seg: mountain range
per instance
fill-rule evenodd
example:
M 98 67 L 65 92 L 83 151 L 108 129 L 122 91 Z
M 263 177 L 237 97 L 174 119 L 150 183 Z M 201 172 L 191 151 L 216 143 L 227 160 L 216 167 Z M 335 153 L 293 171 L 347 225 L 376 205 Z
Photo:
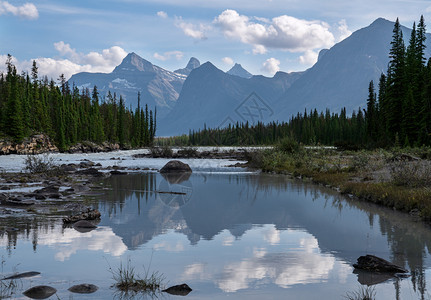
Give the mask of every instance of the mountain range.
M 172 72 L 155 65 L 131 52 L 111 74 L 94 73 L 80 73 L 73 75 L 70 81 L 80 88 L 97 86 L 101 95 L 106 95 L 109 90 L 123 96 L 128 106 L 136 107 L 138 90 L 141 94 L 141 103 L 146 103 L 152 108 L 156 105 L 159 117 L 157 136 L 167 136 L 188 133 L 190 129 L 194 130 L 209 127 L 221 127 L 238 122 L 248 122 L 252 124 L 258 121 L 266 122 L 273 121 L 287 121 L 293 114 L 316 108 L 319 112 L 328 108 L 333 112 L 339 112 L 342 107 L 346 107 L 348 113 L 366 106 L 369 81 L 374 80 L 376 87 L 381 73 L 385 73 L 388 65 L 390 45 L 394 23 L 380 17 L 370 25 L 353 33 L 347 38 L 328 49 L 321 50 L 316 65 L 303 72 L 277 72 L 272 78 L 259 75 L 252 75 L 239 64 L 235 64 L 228 72 L 224 72 L 208 62 L 201 65 L 198 59 L 192 57 L 186 67 Z M 404 37 L 407 45 L 412 30 L 402 26 Z M 427 34 L 427 46 L 426 57 L 430 56 L 431 35 Z

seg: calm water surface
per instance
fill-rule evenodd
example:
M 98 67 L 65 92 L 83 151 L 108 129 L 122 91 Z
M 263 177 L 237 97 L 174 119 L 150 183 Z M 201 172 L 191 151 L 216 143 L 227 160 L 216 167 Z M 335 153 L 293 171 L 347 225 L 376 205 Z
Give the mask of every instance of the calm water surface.
M 21 292 L 31 286 L 43 284 L 55 287 L 59 292 L 50 299 L 100 299 L 122 298 L 111 287 L 113 280 L 108 268 L 116 269 L 122 263 L 131 262 L 138 273 L 145 274 L 145 270 L 158 271 L 164 275 L 167 286 L 186 283 L 194 289 L 185 299 L 343 299 L 347 292 L 358 291 L 361 285 L 374 284 L 377 299 L 431 299 L 428 289 L 431 283 L 429 246 L 431 242 L 431 229 L 427 226 L 390 210 L 347 199 L 330 190 L 274 175 L 239 173 L 198 173 L 184 177 L 165 178 L 156 172 L 112 177 L 101 183 L 100 190 L 85 201 L 102 211 L 102 218 L 97 229 L 86 233 L 81 233 L 71 228 L 63 228 L 60 220 L 56 218 L 1 216 L 0 227 L 13 226 L 20 230 L 0 233 L 0 253 L 3 261 L 1 273 L 6 276 L 15 271 L 40 271 L 41 276 L 19 280 L 19 288 L 13 298 L 23 299 Z M 355 274 L 352 265 L 359 255 L 374 254 L 402 265 L 411 270 L 412 277 L 402 279 L 377 277 L 366 274 Z M 100 288 L 96 293 L 86 296 L 68 293 L 67 288 L 78 283 L 94 283 Z M 162 294 L 160 299 L 174 299 L 179 297 Z M 173 191 L 178 194 L 157 193 L 153 191 Z

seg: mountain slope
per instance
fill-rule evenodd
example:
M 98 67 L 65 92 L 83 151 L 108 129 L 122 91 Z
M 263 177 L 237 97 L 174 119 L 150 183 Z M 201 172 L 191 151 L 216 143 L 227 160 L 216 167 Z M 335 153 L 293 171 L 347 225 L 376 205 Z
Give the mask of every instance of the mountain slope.
M 246 70 L 239 64 L 236 63 L 227 73 L 228 74 L 238 76 L 243 78 L 247 78 L 247 79 L 252 77 L 253 75 Z
M 274 114 L 272 107 L 273 102 L 284 93 L 295 80 L 300 77 L 301 73 L 288 73 L 279 72 L 272 78 L 261 76 L 254 76 L 248 79 L 228 74 L 218 69 L 209 61 L 191 72 L 184 84 L 176 107 L 163 119 L 158 123 L 158 136 L 164 136 L 188 133 L 189 129 L 196 129 L 206 127 L 223 127 L 233 123 L 248 121 L 253 123 L 263 119 L 257 114 L 261 113 L 263 118 L 268 118 Z M 255 105 L 261 107 L 261 111 L 253 111 L 253 117 L 249 114 Z
M 193 57 L 191 57 L 186 67 L 182 69 L 175 70 L 174 72 L 180 74 L 186 75 L 187 76 L 189 75 L 191 71 L 200 66 L 200 62 L 197 58 Z
M 166 115 L 174 106 L 177 100 L 186 76 L 172 72 L 166 70 L 153 64 L 134 53 L 129 53 L 123 60 L 121 64 L 114 69 L 112 73 L 105 74 L 101 73 L 90 73 L 84 72 L 73 75 L 69 81 L 77 86 L 81 89 L 87 87 L 91 89 L 96 85 L 101 97 L 105 96 L 110 90 L 112 94 L 117 93 L 118 99 L 120 95 L 125 99 L 126 106 L 137 107 L 137 96 L 139 91 L 141 94 L 141 105 L 147 104 L 152 108 L 156 106 L 160 117 Z
M 381 18 L 379 18 L 369 26 L 355 32 L 349 37 L 321 54 L 317 63 L 311 68 L 297 81 L 293 84 L 291 88 L 278 99 L 277 108 L 273 120 L 288 120 L 293 113 L 303 112 L 305 108 L 321 111 L 329 108 L 334 112 L 339 112 L 342 107 L 346 107 L 348 112 L 357 111 L 359 106 L 365 109 L 369 82 L 373 79 L 376 87 L 381 73 L 386 73 L 389 57 L 390 45 L 394 23 Z M 403 26 L 403 34 L 407 46 L 411 30 Z

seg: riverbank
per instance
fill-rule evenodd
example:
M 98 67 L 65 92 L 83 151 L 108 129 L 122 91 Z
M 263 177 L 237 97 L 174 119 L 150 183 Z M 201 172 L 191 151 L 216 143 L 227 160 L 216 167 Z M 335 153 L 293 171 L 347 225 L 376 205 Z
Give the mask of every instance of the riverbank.
M 431 221 L 431 148 L 381 150 L 365 151 L 340 151 L 333 149 L 322 149 L 318 148 L 308 149 L 294 145 L 286 146 L 282 145 L 271 150 L 266 150 L 250 152 L 246 166 L 260 169 L 265 172 L 272 172 L 285 174 L 298 178 L 311 180 L 315 183 L 331 187 L 342 193 L 357 197 L 357 198 L 405 212 L 429 222 Z

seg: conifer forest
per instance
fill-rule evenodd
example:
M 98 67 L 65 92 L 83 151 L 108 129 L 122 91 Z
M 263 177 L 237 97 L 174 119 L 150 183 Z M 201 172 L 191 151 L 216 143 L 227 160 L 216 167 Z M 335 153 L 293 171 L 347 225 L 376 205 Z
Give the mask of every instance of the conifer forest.
M 95 85 L 92 92 L 87 88 L 80 90 L 75 86 L 70 87 L 62 74 L 59 79 L 59 85 L 53 79 L 49 81 L 47 77 L 39 78 L 37 65 L 35 61 L 30 74 L 18 74 L 16 69 L 11 60 L 10 54 L 6 63 L 7 73 L 0 75 L 0 137 L 7 138 L 19 143 L 27 136 L 38 133 L 43 133 L 49 136 L 60 150 L 66 150 L 70 146 L 82 141 L 91 141 L 99 144 L 103 142 L 117 143 L 122 147 L 142 147 L 150 145 L 154 138 L 156 130 L 156 112 L 149 110 L 146 104 L 144 108 L 139 105 L 135 110 L 126 107 L 123 98 L 110 93 L 100 101 L 100 97 Z M 138 103 L 140 103 L 140 95 L 138 94 Z

